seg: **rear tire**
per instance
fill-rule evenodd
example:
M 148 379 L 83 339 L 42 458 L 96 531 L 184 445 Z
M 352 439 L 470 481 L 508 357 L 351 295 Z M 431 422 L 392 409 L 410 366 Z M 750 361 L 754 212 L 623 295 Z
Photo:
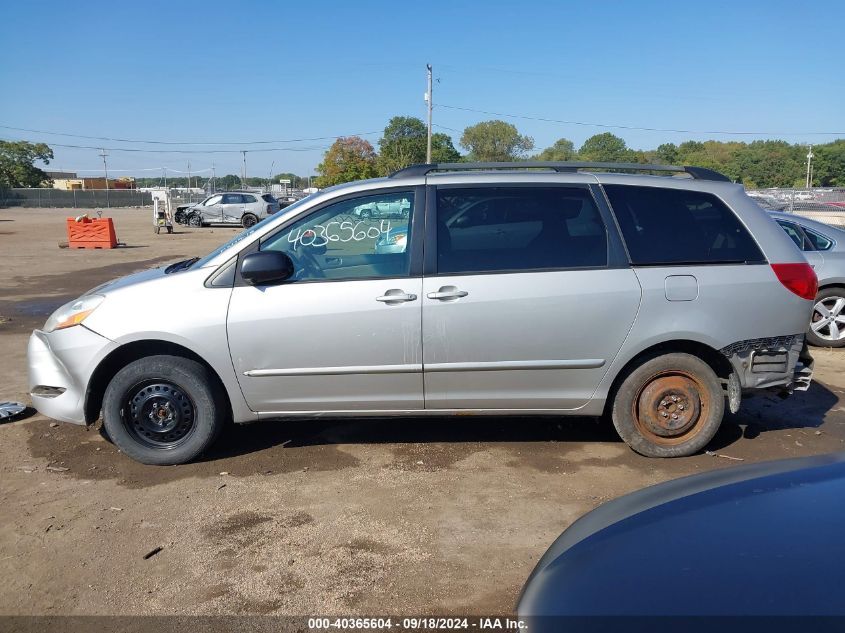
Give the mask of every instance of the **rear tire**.
M 637 453 L 650 457 L 676 457 L 692 455 L 706 446 L 716 433 L 723 419 L 725 395 L 718 377 L 710 366 L 698 357 L 684 353 L 670 353 L 648 360 L 631 372 L 620 385 L 613 402 L 612 421 L 621 438 Z
M 215 441 L 225 424 L 226 405 L 215 385 L 215 377 L 206 367 L 195 361 L 178 356 L 158 355 L 139 359 L 127 365 L 117 372 L 106 389 L 103 401 L 103 426 L 114 444 L 130 457 L 144 464 L 159 465 L 183 464 L 197 457 Z
M 251 213 L 247 213 L 242 216 L 242 224 L 243 228 L 250 228 L 258 223 L 258 219 L 255 215 Z
M 807 334 L 807 342 L 815 346 L 839 348 L 845 346 L 845 288 L 839 287 L 830 287 L 822 290 L 818 293 L 811 318 L 811 322 Z

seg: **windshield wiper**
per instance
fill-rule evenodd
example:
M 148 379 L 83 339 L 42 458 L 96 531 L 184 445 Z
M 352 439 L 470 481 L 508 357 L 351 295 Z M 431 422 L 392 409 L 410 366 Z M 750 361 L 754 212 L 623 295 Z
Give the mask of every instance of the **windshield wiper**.
M 201 259 L 198 257 L 192 258 L 177 262 L 166 267 L 164 272 L 167 274 L 187 269 L 195 263 Z

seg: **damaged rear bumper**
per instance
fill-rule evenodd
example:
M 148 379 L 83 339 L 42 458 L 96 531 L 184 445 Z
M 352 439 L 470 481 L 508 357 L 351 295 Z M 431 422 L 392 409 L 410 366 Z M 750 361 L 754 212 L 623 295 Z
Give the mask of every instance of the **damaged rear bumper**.
M 755 339 L 734 343 L 720 350 L 727 358 L 733 367 L 741 389 L 773 389 L 789 394 L 796 390 L 803 391 L 808 389 L 811 381 L 814 362 L 807 345 L 804 334 Z

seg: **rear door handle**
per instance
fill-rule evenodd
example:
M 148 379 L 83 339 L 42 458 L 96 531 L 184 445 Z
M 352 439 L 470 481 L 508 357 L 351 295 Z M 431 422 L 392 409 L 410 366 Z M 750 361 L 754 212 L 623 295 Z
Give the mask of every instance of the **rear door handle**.
M 417 295 L 406 293 L 400 289 L 390 289 L 383 295 L 376 298 L 377 301 L 389 304 L 396 304 L 413 301 L 417 300 Z
M 444 300 L 456 299 L 464 297 L 468 295 L 467 291 L 460 290 L 453 286 L 443 286 L 436 292 L 431 292 L 426 295 L 429 299 Z

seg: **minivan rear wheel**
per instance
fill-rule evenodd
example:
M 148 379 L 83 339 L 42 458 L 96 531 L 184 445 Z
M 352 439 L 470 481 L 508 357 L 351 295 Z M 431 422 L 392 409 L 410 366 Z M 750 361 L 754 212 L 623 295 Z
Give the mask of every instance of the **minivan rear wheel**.
M 169 465 L 186 463 L 204 452 L 216 439 L 223 427 L 225 406 L 213 387 L 214 379 L 209 370 L 198 362 L 178 356 L 158 355 L 140 359 L 130 363 L 117 372 L 106 389 L 103 402 L 103 423 L 109 438 L 128 456 L 144 464 Z
M 718 430 L 724 416 L 724 393 L 718 377 L 710 366 L 698 357 L 684 353 L 670 353 L 650 359 L 632 371 L 624 380 L 615 396 L 612 412 L 613 423 L 621 438 L 636 452 L 648 457 L 675 457 L 692 455 L 706 446 Z

